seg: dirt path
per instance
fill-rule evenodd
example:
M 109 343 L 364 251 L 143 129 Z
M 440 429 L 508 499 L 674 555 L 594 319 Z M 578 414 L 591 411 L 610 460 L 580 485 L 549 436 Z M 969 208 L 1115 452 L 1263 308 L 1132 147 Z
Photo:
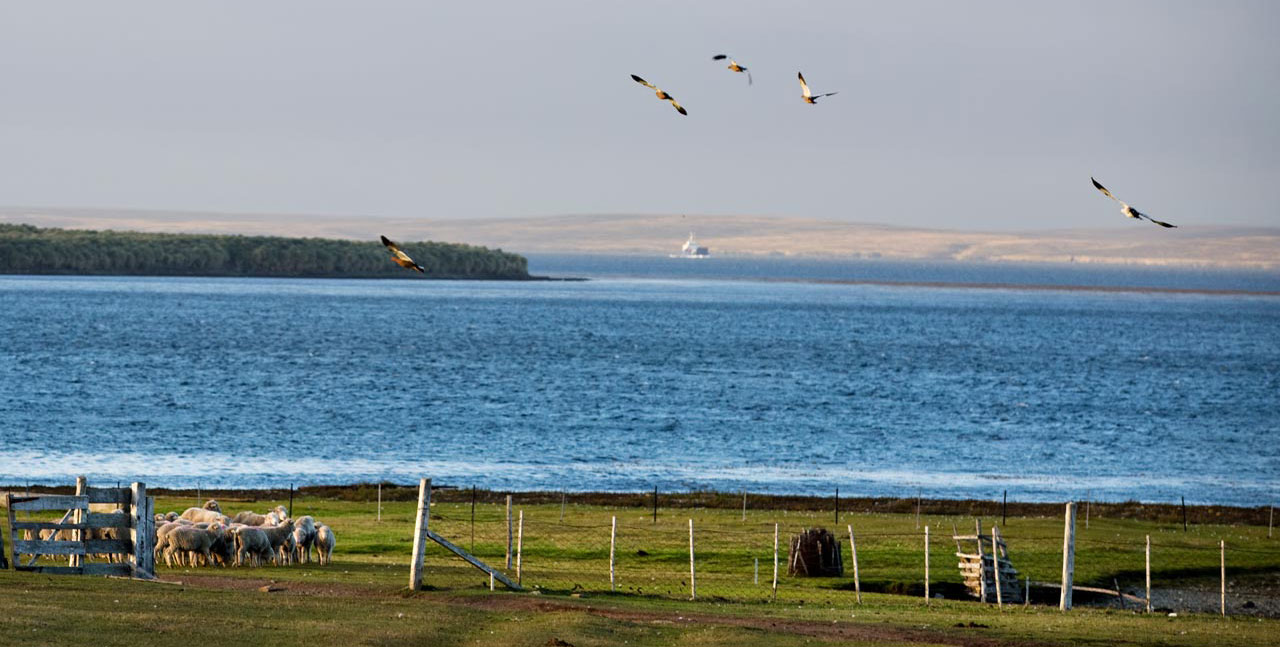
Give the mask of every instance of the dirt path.
M 1055 643 L 1036 643 L 1023 640 L 999 639 L 981 635 L 987 629 L 981 625 L 940 628 L 914 628 L 847 621 L 824 623 L 778 618 L 661 611 L 636 610 L 597 606 L 597 602 L 546 599 L 535 596 L 462 596 L 446 594 L 426 594 L 423 602 L 490 611 L 583 613 L 616 621 L 658 626 L 711 625 L 748 628 L 768 632 L 799 635 L 832 642 L 859 642 L 951 645 L 969 647 L 994 647 L 1008 645 L 1050 645 Z M 252 591 L 270 589 L 269 595 L 307 595 L 361 598 L 400 598 L 408 594 L 403 591 L 332 583 L 291 581 L 281 582 L 265 579 L 194 575 L 164 578 L 164 582 L 203 589 Z

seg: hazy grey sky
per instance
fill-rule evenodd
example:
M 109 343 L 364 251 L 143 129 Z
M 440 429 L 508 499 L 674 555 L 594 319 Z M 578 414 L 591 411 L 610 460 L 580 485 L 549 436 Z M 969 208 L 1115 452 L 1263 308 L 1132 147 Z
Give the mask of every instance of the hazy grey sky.
M 137 1 L 33 2 L 6 0 L 0 6 L 0 204 L 399 216 L 431 219 L 605 213 L 676 213 L 802 216 L 947 228 L 1156 227 L 1126 219 L 1088 183 L 1093 174 L 1121 198 L 1161 219 L 1184 225 L 1280 224 L 1280 2 L 711 2 L 529 2 Z M 628 77 L 633 72 L 668 90 L 689 110 L 684 118 Z M 710 56 L 731 53 L 754 73 L 754 87 Z M 816 92 L 840 91 L 813 107 L 800 101 L 798 69 Z

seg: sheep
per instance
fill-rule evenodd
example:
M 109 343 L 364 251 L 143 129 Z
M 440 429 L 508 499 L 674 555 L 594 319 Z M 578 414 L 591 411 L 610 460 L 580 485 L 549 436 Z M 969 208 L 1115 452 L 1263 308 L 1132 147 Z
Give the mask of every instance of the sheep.
M 232 528 L 231 531 L 234 537 L 235 557 L 235 565 L 240 566 L 244 565 L 247 557 L 251 564 L 255 566 L 259 565 L 262 556 L 272 554 L 270 541 L 265 531 L 257 527 L 240 525 Z
M 215 499 L 210 499 L 203 505 L 203 509 L 208 510 L 214 511 L 220 513 L 222 512 L 219 504 Z
M 315 547 L 318 553 L 318 560 L 321 565 L 326 565 L 331 563 L 331 558 L 332 552 L 336 544 L 336 538 L 333 532 L 328 526 L 321 523 L 316 525 L 316 532 Z
M 316 527 L 313 516 L 305 515 L 296 520 L 294 528 L 294 538 L 296 546 L 296 560 L 300 563 L 310 563 L 312 559 L 311 551 L 315 541 Z
M 243 511 L 238 513 L 232 518 L 232 522 L 252 526 L 261 526 L 266 525 L 269 517 L 250 511 Z
M 229 519 L 220 512 L 201 508 L 196 508 L 192 507 L 187 509 L 181 514 L 181 518 L 184 518 L 194 522 L 210 522 L 229 523 Z
M 277 555 L 277 561 L 282 565 L 287 565 L 291 563 L 297 551 L 297 547 L 294 532 L 284 535 L 284 540 L 279 547 Z
M 175 553 L 183 552 L 187 555 L 190 565 L 196 565 L 198 557 L 203 556 L 204 564 L 212 564 L 211 548 L 214 540 L 214 533 L 198 528 L 181 526 L 167 534 L 167 543 L 164 553 L 165 562 L 167 566 L 172 566 L 172 559 Z
M 277 561 L 274 556 L 286 542 L 287 538 L 292 540 L 292 536 L 294 525 L 292 520 L 286 520 L 282 523 L 275 526 L 265 526 L 260 528 L 268 537 L 270 544 L 272 561 Z
M 217 562 L 223 566 L 229 566 L 233 562 L 235 555 L 235 538 L 230 527 L 219 524 L 210 529 L 214 536 L 214 540 L 210 549 L 211 553 Z
M 164 515 L 166 521 L 173 521 L 180 518 L 180 514 L 175 511 L 170 511 Z

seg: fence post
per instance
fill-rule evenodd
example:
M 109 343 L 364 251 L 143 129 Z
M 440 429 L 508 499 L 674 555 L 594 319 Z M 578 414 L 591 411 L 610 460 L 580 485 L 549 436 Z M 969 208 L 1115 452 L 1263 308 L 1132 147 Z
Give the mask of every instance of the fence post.
M 474 555 L 475 551 L 474 545 L 475 543 L 475 518 L 476 500 L 477 494 L 476 487 L 473 483 L 471 495 L 470 525 L 471 535 L 471 551 Z
M 382 484 L 380 481 L 378 484 L 378 490 L 377 497 L 378 495 L 377 508 L 377 521 L 380 522 L 381 521 L 382 499 Z
M 988 592 L 986 586 L 986 581 L 985 554 L 981 539 L 981 519 L 975 520 L 975 532 L 979 561 L 979 585 L 980 601 L 984 603 L 988 602 Z
M 690 576 L 691 598 L 696 600 L 696 575 L 695 562 L 694 539 L 694 530 L 693 521 L 690 517 L 689 522 L 689 544 L 690 566 Z
M 1150 614 L 1152 610 L 1151 593 L 1151 545 L 1150 536 L 1146 534 L 1145 551 L 1145 575 L 1146 597 L 1146 612 Z
M 522 549 L 523 527 L 523 510 L 519 510 L 519 515 L 516 550 L 516 580 L 517 584 L 521 584 L 522 574 Z
M 745 522 L 746 520 L 747 498 L 747 493 L 745 488 L 742 493 L 743 497 L 742 506 L 742 521 Z
M 288 515 L 291 520 L 293 517 L 292 511 L 294 499 L 294 484 L 290 482 L 289 491 L 289 498 Z
M 917 496 L 917 500 L 915 520 L 915 526 L 918 531 L 920 527 L 921 501 L 922 493 L 918 490 Z
M 658 506 L 658 488 L 655 484 L 653 495 L 653 524 L 657 525 L 656 524 L 657 520 Z
M 1268 527 L 1268 539 L 1272 539 L 1272 532 L 1274 517 L 1274 505 L 1270 505 L 1270 509 Z
M 774 601 L 776 601 L 776 597 L 778 584 L 778 559 L 779 537 L 779 525 L 775 523 L 774 547 L 773 554 L 773 567 L 772 590 L 772 596 Z
M 132 577 L 149 579 L 154 577 L 154 550 L 152 544 L 155 535 L 153 514 L 149 509 L 145 483 L 135 482 L 131 484 L 130 519 L 130 529 L 134 552 Z
M 848 529 L 850 541 L 853 570 L 855 589 L 855 594 L 857 603 L 861 604 L 860 585 L 859 570 L 855 536 L 854 535 L 851 524 L 848 524 Z
M 1185 496 L 1181 496 L 1181 504 L 1182 514 L 1183 520 L 1184 532 L 1187 532 L 1187 515 L 1185 501 Z
M 993 577 L 996 593 L 996 598 L 998 609 L 1002 612 L 1003 608 L 1001 578 L 999 565 L 1000 559 L 999 541 L 1000 541 L 998 526 L 993 525 L 992 530 L 992 547 Z
M 611 591 L 616 591 L 615 551 L 616 541 L 616 516 L 612 516 L 611 525 L 610 550 L 609 553 L 609 571 Z
M 512 566 L 512 551 L 513 533 L 511 503 L 512 498 L 509 493 L 506 497 L 506 514 L 507 530 L 506 553 L 505 559 L 506 569 L 510 570 Z
M 410 589 L 415 591 L 421 588 L 423 576 L 423 562 L 427 530 L 429 521 L 429 513 L 431 482 L 430 478 L 422 478 L 420 482 L 420 487 L 413 545 L 413 554 L 411 560 Z
M 1226 585 L 1225 562 L 1225 541 L 1220 539 L 1220 563 L 1221 572 L 1220 586 L 1221 614 L 1225 619 L 1226 611 L 1226 605 L 1225 601 Z
M 1064 525 L 1063 561 L 1062 576 L 1062 587 L 1060 601 L 1060 611 L 1070 610 L 1072 604 L 1072 590 L 1074 567 L 1075 526 L 1076 506 L 1075 502 L 1068 502 L 1066 506 Z
M 562 490 L 561 505 L 560 516 L 559 521 L 562 525 L 564 518 L 566 503 L 566 492 Z
M 930 596 L 930 583 L 929 552 L 930 540 L 929 525 L 924 526 L 924 535 L 925 539 L 924 548 L 924 563 L 925 569 L 924 596 L 927 604 L 929 604 Z
M 753 585 L 758 587 L 758 579 L 759 561 L 757 556 L 754 560 L 754 564 Z
M 78 496 L 87 495 L 87 478 L 79 475 L 76 479 L 75 494 Z M 87 521 L 87 517 L 82 510 L 76 509 L 72 516 L 72 522 L 78 524 L 82 524 Z M 79 555 L 71 555 L 68 559 L 69 566 L 76 567 L 83 566 L 83 556 Z M 84 530 L 74 530 L 71 535 L 74 541 L 80 542 L 84 542 L 87 538 Z M 36 538 L 39 538 L 37 533 Z

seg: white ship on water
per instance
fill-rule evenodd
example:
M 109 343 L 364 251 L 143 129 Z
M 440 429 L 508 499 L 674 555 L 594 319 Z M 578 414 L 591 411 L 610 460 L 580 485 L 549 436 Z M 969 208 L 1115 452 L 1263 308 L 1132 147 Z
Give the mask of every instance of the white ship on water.
M 691 232 L 689 237 L 683 246 L 679 254 L 671 254 L 670 258 L 708 258 L 710 255 L 708 247 L 698 245 L 695 239 L 693 232 Z

